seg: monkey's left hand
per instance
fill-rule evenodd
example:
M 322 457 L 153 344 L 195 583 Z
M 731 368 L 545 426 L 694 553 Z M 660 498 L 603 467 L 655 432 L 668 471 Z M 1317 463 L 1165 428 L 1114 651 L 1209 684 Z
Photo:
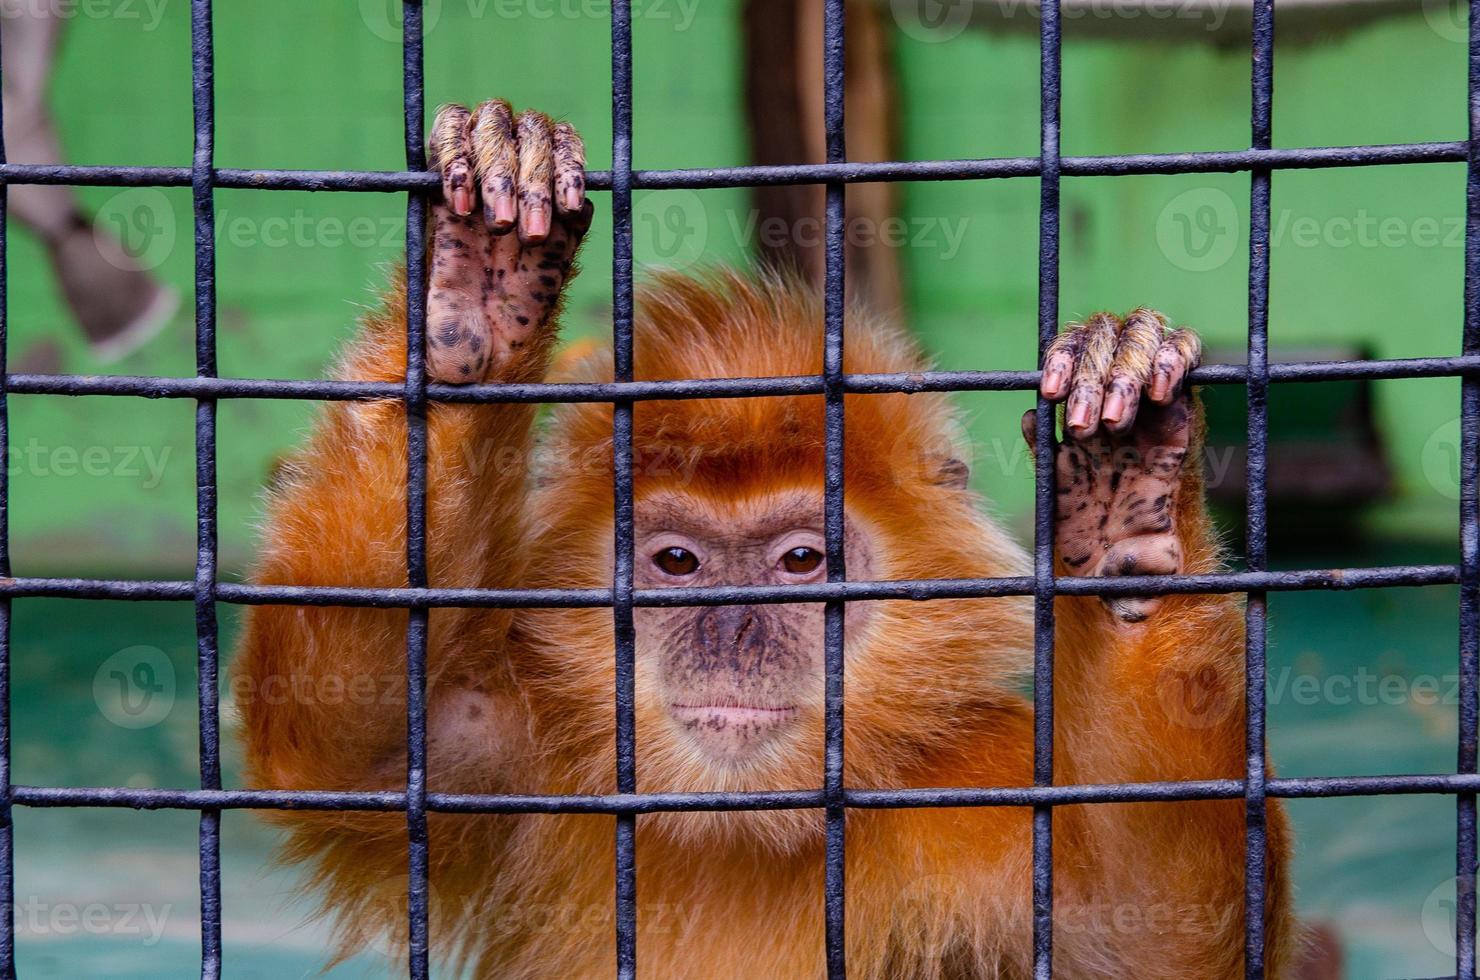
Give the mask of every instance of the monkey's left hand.
M 460 105 L 446 105 L 438 112 L 428 138 L 428 164 L 442 175 L 443 199 L 432 204 L 428 234 L 429 289 L 425 363 L 430 379 L 452 383 L 521 380 L 539 374 L 554 339 L 552 322 L 567 283 L 574 276 L 574 258 L 592 218 L 592 206 L 584 194 L 584 146 L 574 127 L 529 109 L 515 117 L 507 102 L 492 99 L 471 111 Z
M 1045 356 L 1040 392 L 1054 403 L 1068 398 L 1064 414 L 1066 441 L 1056 446 L 1056 551 L 1069 573 L 1096 576 L 1172 574 L 1182 571 L 1184 555 L 1177 522 L 1184 464 L 1192 439 L 1194 404 L 1184 380 L 1200 359 L 1201 343 L 1190 329 L 1167 330 L 1164 316 L 1154 311 L 1138 308 L 1123 319 L 1103 312 L 1067 329 L 1054 340 Z M 1142 622 L 1157 608 L 1157 598 L 1108 598 L 1109 609 L 1123 622 Z M 1025 437 L 1034 444 L 1034 411 L 1029 411 L 1021 420 Z

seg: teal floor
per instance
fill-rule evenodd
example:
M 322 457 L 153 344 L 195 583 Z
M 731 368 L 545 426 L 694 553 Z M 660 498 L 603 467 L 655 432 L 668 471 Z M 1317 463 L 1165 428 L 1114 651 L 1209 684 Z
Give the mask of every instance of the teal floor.
M 1457 732 L 1452 673 L 1457 642 L 1455 588 L 1274 595 L 1271 604 L 1269 739 L 1277 769 L 1285 775 L 1438 772 L 1453 768 Z M 21 784 L 190 786 L 197 768 L 193 623 L 190 605 L 18 599 L 13 629 L 14 779 Z M 20 809 L 14 815 L 19 966 L 22 977 L 185 977 L 198 975 L 197 819 L 193 813 Z M 1291 807 L 1298 828 L 1295 876 L 1303 917 L 1326 923 L 1342 937 L 1348 978 L 1435 976 L 1452 969 L 1449 922 L 1455 809 L 1449 798 L 1416 797 L 1300 801 Z M 223 817 L 223 928 L 229 977 L 314 977 L 322 965 L 323 931 L 292 898 L 293 875 L 270 865 L 272 833 L 248 813 L 230 812 Z M 373 950 L 329 974 L 336 979 L 388 975 Z M 1377 561 L 1448 561 L 1450 553 L 1395 555 L 1387 548 Z M 224 712 L 229 784 L 236 779 L 229 703 Z M 235 609 L 221 607 L 227 647 L 234 631 Z M 1346 554 L 1310 563 L 1359 563 L 1365 556 Z

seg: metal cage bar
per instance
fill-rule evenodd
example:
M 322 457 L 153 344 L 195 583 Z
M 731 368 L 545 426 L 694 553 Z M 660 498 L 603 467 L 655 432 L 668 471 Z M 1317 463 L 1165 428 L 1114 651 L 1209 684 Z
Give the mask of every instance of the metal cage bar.
M 1453 585 L 1459 582 L 1459 565 L 1420 565 L 1096 578 L 1060 577 L 1054 579 L 1054 592 L 1064 595 L 1125 596 L 1163 594 L 1245 593 L 1251 590 L 1296 591 Z M 1035 579 L 1026 576 L 1001 578 L 853 581 L 805 585 L 717 586 L 633 590 L 632 600 L 635 607 L 668 607 L 763 603 L 772 604 L 869 600 L 903 600 L 918 601 L 1034 595 Z M 390 588 L 260 585 L 222 582 L 217 585 L 217 601 L 247 605 L 273 604 L 397 608 L 435 607 L 552 608 L 606 607 L 614 604 L 612 589 L 550 589 Z M 43 578 L 14 577 L 0 580 L 0 597 L 35 597 L 163 601 L 192 597 L 193 583 L 180 581 Z
M 1269 299 L 1271 172 L 1267 166 L 1256 166 L 1250 172 L 1250 226 L 1248 279 L 1247 378 L 1247 477 L 1245 549 L 1247 569 L 1255 574 L 1266 570 L 1267 560 L 1268 303 Z M 1248 591 L 1245 615 L 1245 742 L 1246 754 L 1245 803 L 1245 976 L 1251 980 L 1265 975 L 1265 922 L 1267 871 L 1266 796 L 1266 678 L 1267 592 L 1260 589 Z M 1274 18 L 1273 0 L 1254 0 L 1251 35 L 1251 142 L 1256 151 L 1270 148 L 1272 140 L 1272 122 Z
M 200 785 L 203 790 L 221 790 L 218 671 L 219 650 L 216 608 L 217 546 L 216 401 L 206 393 L 197 398 L 195 424 L 196 454 L 197 546 L 194 596 L 197 639 L 198 723 Z M 211 0 L 192 0 L 192 83 L 195 132 L 192 183 L 194 223 L 196 378 L 214 378 L 217 374 L 214 179 L 214 49 Z M 201 922 L 202 977 L 216 980 L 221 974 L 221 918 L 220 809 L 205 807 L 200 812 L 198 851 Z
M 426 527 L 427 469 L 426 381 L 423 345 L 426 325 L 425 197 L 413 191 L 408 194 L 406 245 L 406 372 L 403 396 L 407 428 L 407 485 L 406 546 L 408 585 L 422 589 L 428 585 Z M 408 609 L 407 638 L 407 740 L 406 811 L 408 840 L 408 970 L 413 980 L 425 980 L 429 972 L 429 839 L 427 821 L 426 679 L 429 607 L 423 606 Z M 405 0 L 403 7 L 403 85 L 405 154 L 409 170 L 425 170 L 424 129 L 423 25 L 421 0 Z
M 1311 169 L 1466 161 L 1467 140 L 1397 144 L 1280 148 L 1100 156 L 1061 157 L 1060 170 L 1064 176 L 1102 176 L 1241 172 L 1260 165 L 1274 169 Z M 722 168 L 639 170 L 632 172 L 632 189 L 704 189 L 839 182 L 996 179 L 1040 176 L 1040 159 L 1029 157 L 1007 158 L 738 166 Z M 228 168 L 217 170 L 217 187 L 236 189 L 391 192 L 438 189 L 439 177 L 423 171 L 320 171 Z M 102 166 L 0 163 L 0 182 L 110 186 L 190 186 L 190 168 L 173 167 Z M 610 171 L 588 171 L 587 188 L 608 191 L 614 178 Z
M 1477 773 L 1477 729 L 1480 723 L 1476 692 L 1480 687 L 1480 498 L 1477 494 L 1477 473 L 1480 463 L 1480 380 L 1466 375 L 1461 386 L 1460 508 L 1459 512 L 1461 565 L 1459 624 L 1460 630 L 1457 771 L 1462 774 Z M 1467 157 L 1463 352 L 1480 350 L 1480 142 L 1480 11 L 1480 0 L 1469 3 L 1468 120 L 1469 151 Z M 1477 799 L 1474 793 L 1460 793 L 1456 799 L 1456 977 L 1473 977 L 1476 972 L 1476 919 Z
M 0 978 L 11 980 L 15 977 L 14 883 L 11 767 L 10 644 L 12 599 L 0 596 Z M 0 451 L 9 459 L 8 337 L 8 185 L 0 181 Z M 9 466 L 0 467 L 0 577 L 9 577 L 11 572 L 9 540 Z M 0 111 L 0 166 L 6 161 L 3 111 Z M 3 74 L 3 52 L 0 52 L 0 74 Z
M 167 377 L 12 374 L 6 379 L 9 393 L 26 395 L 125 396 L 152 398 L 219 398 L 318 400 L 370 400 L 402 397 L 403 386 L 389 382 L 197 377 Z M 794 376 L 611 382 L 542 382 L 456 386 L 430 382 L 426 387 L 428 401 L 478 404 L 604 402 L 822 394 L 825 380 L 819 375 Z M 1268 364 L 1268 381 L 1278 383 L 1360 379 L 1380 380 L 1480 375 L 1480 353 L 1455 356 L 1335 362 L 1325 360 Z M 1032 390 L 1038 386 L 1040 371 L 1004 370 L 996 371 L 930 371 L 906 373 L 843 373 L 840 382 L 846 394 L 863 394 Z M 1247 384 L 1246 366 L 1217 363 L 1197 368 L 1190 379 L 1198 385 Z
M 1265 806 L 1268 799 L 1424 794 L 1453 795 L 1457 806 L 1457 976 L 1475 976 L 1477 735 L 1480 723 L 1480 306 L 1480 0 L 1470 0 L 1469 127 L 1466 141 L 1274 149 L 1271 138 L 1273 3 L 1256 0 L 1251 37 L 1251 146 L 1247 149 L 1191 153 L 1064 157 L 1060 155 L 1061 16 L 1057 2 L 1043 3 L 1040 36 L 1040 148 L 1038 157 L 877 163 L 848 162 L 844 137 L 844 1 L 826 0 L 823 23 L 825 163 L 681 170 L 633 170 L 631 0 L 612 5 L 613 169 L 587 173 L 589 188 L 612 193 L 614 380 L 610 383 L 447 386 L 427 383 L 424 361 L 426 196 L 439 182 L 425 167 L 422 0 L 403 0 L 403 88 L 406 170 L 392 172 L 245 170 L 214 167 L 212 0 L 191 0 L 194 156 L 190 167 L 55 166 L 7 162 L 0 136 L 0 450 L 8 445 L 8 395 L 186 398 L 196 400 L 197 562 L 192 582 L 11 577 L 9 563 L 7 474 L 0 468 L 0 977 L 15 975 L 12 807 L 118 807 L 199 811 L 202 977 L 221 975 L 220 813 L 228 809 L 404 812 L 407 819 L 408 974 L 424 979 L 430 964 L 428 813 L 587 813 L 615 817 L 615 960 L 619 977 L 635 978 L 637 946 L 636 823 L 640 814 L 713 810 L 818 809 L 826 822 L 824 897 L 828 975 L 846 976 L 844 825 L 847 809 L 1004 806 L 1033 808 L 1033 952 L 1035 977 L 1053 975 L 1052 809 L 1073 804 L 1243 799 L 1246 819 L 1245 974 L 1264 976 Z M 1204 366 L 1191 376 L 1199 384 L 1243 384 L 1248 396 L 1247 571 L 1093 579 L 1053 575 L 1053 407 L 1038 401 L 1033 575 L 1005 579 L 849 581 L 844 554 L 844 400 L 846 395 L 1036 389 L 1039 371 L 935 371 L 916 374 L 848 374 L 843 367 L 845 186 L 858 181 L 1040 179 L 1039 351 L 1058 331 L 1059 201 L 1061 177 L 1250 172 L 1249 364 Z M 1457 357 L 1269 364 L 1267 349 L 1270 187 L 1274 170 L 1466 162 L 1467 224 L 1463 343 Z M 781 184 L 824 184 L 827 222 L 823 361 L 818 374 L 795 377 L 657 381 L 634 380 L 631 196 L 636 189 L 748 187 Z M 817 585 L 638 589 L 633 584 L 632 420 L 639 400 L 821 394 L 826 412 L 825 493 L 826 582 Z M 217 377 L 215 342 L 214 191 L 218 188 L 407 193 L 407 362 L 405 384 Z M 1267 567 L 1267 386 L 1285 381 L 1461 377 L 1462 448 L 1459 564 L 1271 571 Z M 1460 714 L 1457 768 L 1454 774 L 1279 778 L 1265 772 L 1264 688 L 1267 593 L 1281 591 L 1433 586 L 1460 585 Z M 1175 593 L 1246 593 L 1246 773 L 1242 779 L 1055 785 L 1053 758 L 1053 605 L 1056 595 L 1154 595 Z M 191 187 L 195 221 L 196 371 L 192 377 L 48 376 L 9 373 L 5 366 L 6 192 L 9 184 Z M 1034 761 L 1032 786 L 946 789 L 848 789 L 843 770 L 843 627 L 847 602 L 869 599 L 936 601 L 989 596 L 1034 597 Z M 216 404 L 222 398 L 402 401 L 408 426 L 406 588 L 261 586 L 217 581 Z M 634 697 L 635 608 L 789 602 L 825 603 L 825 738 L 819 788 L 768 792 L 637 793 Z M 200 789 L 15 786 L 10 782 L 10 609 L 15 597 L 194 602 L 199 675 Z M 611 607 L 616 671 L 615 793 L 600 795 L 484 795 L 428 792 L 426 765 L 426 643 L 432 607 Z M 404 792 L 226 790 L 220 780 L 217 603 L 363 606 L 407 609 L 407 772 Z M 426 412 L 434 402 L 605 402 L 613 404 L 614 568 L 611 589 L 447 589 L 428 586 L 426 543 Z
M 1035 489 L 1034 558 L 1033 777 L 1035 787 L 1051 787 L 1054 781 L 1053 674 L 1054 669 L 1055 591 L 1053 556 L 1055 504 L 1055 407 L 1038 394 L 1035 419 Z M 1040 363 L 1058 329 L 1060 158 L 1061 11 L 1058 0 L 1040 6 L 1040 179 L 1038 347 Z M 1036 980 L 1052 977 L 1053 925 L 1052 808 L 1044 801 L 1034 807 L 1032 829 L 1032 888 L 1034 973 Z
M 825 259 L 823 369 L 825 425 L 824 494 L 824 544 L 827 584 L 846 582 L 844 515 L 844 468 L 845 408 L 843 384 L 845 321 L 845 184 L 831 180 L 825 187 Z M 823 790 L 825 809 L 825 942 L 829 980 L 841 980 L 846 976 L 845 899 L 844 675 L 845 600 L 831 598 L 824 607 L 824 745 Z M 840 164 L 846 160 L 844 62 L 845 0 L 825 0 L 823 34 L 825 144 L 827 163 Z
M 635 535 L 632 438 L 634 405 L 631 399 L 613 399 L 613 453 L 614 557 L 612 603 L 614 628 L 616 744 L 616 783 L 619 794 L 636 793 L 635 644 L 633 593 Z M 612 108 L 613 312 L 613 379 L 620 384 L 633 381 L 633 307 L 632 170 L 632 37 L 630 0 L 617 0 L 611 7 Z M 618 811 L 615 819 L 615 904 L 617 976 L 622 980 L 636 980 L 637 926 L 636 811 Z

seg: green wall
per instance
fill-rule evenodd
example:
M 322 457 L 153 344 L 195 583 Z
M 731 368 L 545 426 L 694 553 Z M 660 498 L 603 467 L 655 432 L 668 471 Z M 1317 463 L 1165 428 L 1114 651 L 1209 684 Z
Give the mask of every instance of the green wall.
M 1463 166 L 1457 164 L 1276 174 L 1270 338 L 1279 348 L 1354 342 L 1385 358 L 1456 353 L 1461 324 Z M 181 572 L 193 559 L 193 405 L 185 401 L 12 398 L 14 556 L 18 573 Z M 217 5 L 217 163 L 223 167 L 401 168 L 400 51 L 387 1 L 305 5 L 268 1 Z M 224 191 L 217 194 L 221 374 L 239 376 L 316 378 L 403 245 L 403 196 Z M 1063 187 L 1062 317 L 1154 304 L 1219 345 L 1241 346 L 1246 321 L 1247 175 L 1065 179 Z M 1031 368 L 1036 327 L 1037 180 L 907 184 L 902 190 L 911 243 L 903 250 L 911 321 L 945 368 Z M 1315 46 L 1280 48 L 1276 66 L 1275 141 L 1284 146 L 1459 139 L 1465 135 L 1463 31 L 1434 7 Z M 1248 144 L 1248 58 L 1246 49 L 1091 40 L 1070 21 L 1064 47 L 1063 149 L 1066 155 L 1238 148 Z M 587 134 L 592 167 L 609 166 L 609 27 L 602 4 L 448 0 L 428 5 L 427 105 L 499 95 L 570 118 Z M 188 165 L 191 151 L 188 7 L 154 2 L 74 18 L 57 67 L 51 100 L 71 163 Z M 638 167 L 692 167 L 746 163 L 735 3 L 656 0 L 635 5 L 635 162 Z M 905 157 L 1034 156 L 1038 137 L 1036 40 L 967 33 L 940 44 L 896 31 Z M 1400 494 L 1370 519 L 1380 528 L 1451 541 L 1455 507 L 1445 454 L 1457 437 L 1457 382 L 1390 381 L 1378 386 L 1378 416 L 1399 470 Z M 86 203 L 129 229 L 129 240 L 185 297 L 184 311 L 156 343 L 110 372 L 187 375 L 192 369 L 190 191 L 87 188 Z M 249 554 L 259 490 L 273 458 L 300 438 L 313 406 L 289 402 L 223 401 L 219 413 L 222 561 L 237 569 Z M 638 263 L 685 264 L 743 258 L 750 235 L 745 191 L 639 194 L 635 218 Z M 69 321 L 35 240 L 21 230 L 11 237 L 10 329 L 13 370 L 49 360 L 70 373 L 99 371 Z M 1023 393 L 966 396 L 978 483 L 1007 517 L 1018 521 L 1030 503 L 1031 475 L 1016 434 Z M 608 330 L 610 221 L 598 195 L 598 221 L 572 301 L 571 332 Z M 1241 399 L 1237 389 L 1219 389 L 1210 398 Z

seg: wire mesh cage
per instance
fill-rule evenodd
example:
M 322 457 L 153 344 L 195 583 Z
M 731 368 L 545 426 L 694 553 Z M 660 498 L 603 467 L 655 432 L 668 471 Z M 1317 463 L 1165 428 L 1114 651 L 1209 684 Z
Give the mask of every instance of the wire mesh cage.
M 1271 141 L 1274 35 L 1273 0 L 1252 3 L 1250 148 L 1215 152 L 1067 157 L 1059 153 L 1061 11 L 1055 2 L 1041 6 L 1041 145 L 1038 157 L 849 163 L 844 140 L 844 3 L 826 0 L 824 32 L 826 161 L 822 163 L 695 170 L 632 169 L 632 40 L 629 2 L 611 5 L 612 169 L 588 174 L 588 187 L 611 194 L 614 381 L 455 386 L 427 382 L 424 362 L 426 200 L 440 185 L 426 167 L 421 3 L 405 0 L 403 66 L 406 170 L 397 172 L 238 170 L 215 167 L 212 0 L 192 0 L 194 159 L 189 168 L 26 165 L 0 162 L 0 291 L 4 291 L 4 186 L 26 184 L 192 187 L 195 224 L 196 372 L 190 377 L 34 375 L 4 371 L 4 300 L 0 301 L 0 446 L 8 446 L 8 394 L 136 396 L 195 400 L 196 410 L 197 556 L 194 581 L 17 578 L 9 572 L 7 475 L 0 471 L 0 906 L 0 970 L 15 975 L 12 807 L 122 807 L 200 811 L 201 976 L 222 973 L 220 819 L 223 808 L 404 811 L 408 825 L 410 975 L 429 975 L 427 813 L 595 813 L 615 816 L 616 915 L 614 967 L 619 978 L 637 975 L 636 823 L 641 814 L 701 810 L 814 809 L 825 814 L 826 965 L 829 977 L 845 977 L 845 825 L 849 808 L 1000 806 L 1033 809 L 1033 946 L 1036 977 L 1053 975 L 1053 814 L 1065 804 L 1237 798 L 1245 801 L 1245 974 L 1264 976 L 1266 870 L 1265 807 L 1267 799 L 1415 793 L 1453 795 L 1457 809 L 1456 976 L 1475 977 L 1477 728 L 1477 679 L 1480 669 L 1480 186 L 1480 0 L 1470 0 L 1468 141 L 1275 149 Z M 849 183 L 1035 177 L 1040 181 L 1038 341 L 1041 352 L 1058 331 L 1060 182 L 1064 176 L 1248 172 L 1250 177 L 1247 364 L 1202 366 L 1193 382 L 1244 386 L 1248 408 L 1246 571 L 1091 579 L 1053 575 L 1054 408 L 1038 398 L 1033 574 L 1025 577 L 960 580 L 860 581 L 847 579 L 844 550 L 844 396 L 886 393 L 1034 390 L 1039 371 L 940 371 L 905 375 L 844 373 L 844 201 Z M 1434 163 L 1467 163 L 1464 327 L 1460 354 L 1445 357 L 1270 364 L 1268 348 L 1270 189 L 1274 170 Z M 638 382 L 633 376 L 633 190 L 759 186 L 820 183 L 826 190 L 825 345 L 817 375 Z M 1271 571 L 1266 564 L 1267 396 L 1271 382 L 1461 377 L 1460 564 Z M 1265 771 L 1266 597 L 1270 591 L 1449 585 L 1460 585 L 1459 736 L 1455 772 L 1437 775 L 1275 778 Z M 638 400 L 821 395 L 826 405 L 825 582 L 812 585 L 634 589 L 632 414 Z M 407 193 L 408 310 L 406 383 L 219 378 L 216 343 L 215 190 L 223 188 Z M 1094 785 L 1056 784 L 1053 753 L 1054 596 L 1154 595 L 1174 593 L 1246 593 L 1246 771 L 1243 778 Z M 843 782 L 844 619 L 848 602 L 1032 595 L 1034 604 L 1034 758 L 1032 786 L 947 789 L 852 789 Z M 194 602 L 197 629 L 200 769 L 199 789 L 81 788 L 14 785 L 10 781 L 9 630 L 12 599 L 36 596 Z M 637 793 L 634 701 L 634 607 L 824 602 L 825 745 L 819 788 L 769 792 Z M 216 402 L 232 398 L 402 401 L 408 433 L 406 588 L 254 585 L 217 581 Z M 449 794 L 427 791 L 426 664 L 429 609 L 449 606 L 611 608 L 615 629 L 616 793 L 590 796 Z M 408 608 L 406 788 L 387 792 L 228 790 L 221 783 L 216 602 Z M 614 570 L 610 589 L 452 589 L 428 587 L 426 411 L 435 402 L 608 402 L 614 406 Z

